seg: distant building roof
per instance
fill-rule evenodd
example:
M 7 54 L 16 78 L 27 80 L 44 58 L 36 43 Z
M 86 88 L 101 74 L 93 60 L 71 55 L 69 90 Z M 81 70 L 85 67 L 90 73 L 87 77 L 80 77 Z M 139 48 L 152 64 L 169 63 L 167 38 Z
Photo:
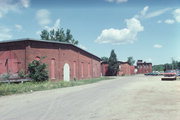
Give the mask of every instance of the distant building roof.
M 144 61 L 142 60 L 138 60 L 137 63 L 142 63 Z
M 118 64 L 129 64 L 130 65 L 128 62 L 117 61 Z M 108 62 L 103 62 L 100 64 L 108 64 Z
M 130 64 L 128 62 L 118 61 L 118 63 L 123 64 Z
M 138 60 L 137 63 L 137 65 L 146 65 L 153 64 L 149 62 L 147 63 L 148 62 L 143 62 L 143 60 Z

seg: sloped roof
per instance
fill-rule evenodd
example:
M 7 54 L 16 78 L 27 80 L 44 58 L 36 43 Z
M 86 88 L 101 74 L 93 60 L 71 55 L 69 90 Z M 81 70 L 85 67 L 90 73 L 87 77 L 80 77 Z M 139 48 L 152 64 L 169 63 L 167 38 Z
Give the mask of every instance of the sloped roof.
M 97 58 L 97 59 L 102 60 L 100 58 L 93 54 L 87 51 L 86 51 L 79 47 L 70 43 L 56 41 L 48 40 L 44 40 L 29 38 L 24 38 L 20 39 L 8 40 L 0 41 L 0 45 L 2 43 L 11 43 L 15 42 L 28 41 L 35 41 L 40 42 L 53 43 L 61 44 L 73 46 L 74 47 L 80 49 L 80 50 L 85 52 Z

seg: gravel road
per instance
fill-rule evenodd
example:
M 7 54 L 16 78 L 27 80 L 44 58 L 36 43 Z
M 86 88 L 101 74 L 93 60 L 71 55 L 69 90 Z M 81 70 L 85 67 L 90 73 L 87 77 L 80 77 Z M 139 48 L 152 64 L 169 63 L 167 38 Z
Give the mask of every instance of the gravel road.
M 0 97 L 0 120 L 180 120 L 180 81 L 161 81 L 159 77 L 131 76 L 129 77 L 118 77 L 112 80 L 107 80 L 92 84 L 80 86 L 44 91 L 36 92 L 25 94 Z

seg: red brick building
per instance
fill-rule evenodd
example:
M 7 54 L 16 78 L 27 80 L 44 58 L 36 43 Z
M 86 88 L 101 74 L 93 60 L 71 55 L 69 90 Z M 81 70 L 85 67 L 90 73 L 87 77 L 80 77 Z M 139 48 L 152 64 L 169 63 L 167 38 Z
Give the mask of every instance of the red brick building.
M 27 39 L 21 39 L 17 40 L 5 41 L 0 42 L 0 75 L 4 74 L 5 73 L 16 74 L 21 70 L 25 70 L 23 71 L 27 72 L 27 67 L 29 63 L 35 59 L 41 59 L 39 58 L 46 55 L 46 59 L 41 60 L 48 65 L 49 77 L 53 80 L 63 80 L 67 81 L 71 80 L 75 78 L 78 79 L 82 79 L 100 77 L 101 73 L 101 69 L 100 64 L 101 59 L 98 57 L 78 47 L 71 44 L 53 41 L 38 40 L 32 39 Z
M 118 61 L 119 66 L 119 70 L 117 74 L 117 75 L 121 76 L 128 75 L 136 74 L 134 73 L 135 67 L 136 66 L 131 66 L 128 62 L 124 62 Z M 103 62 L 102 61 L 101 66 L 102 75 L 105 76 L 107 75 L 108 67 L 108 63 L 107 62 Z
M 127 75 L 131 75 L 130 66 L 128 62 L 121 62 L 120 60 L 119 65 L 119 70 L 118 75 L 122 76 Z
M 123 62 L 119 61 L 119 70 L 118 75 L 122 76 L 127 75 L 131 75 L 136 74 L 134 72 L 135 68 L 136 67 L 132 66 L 127 62 Z
M 137 74 L 143 74 L 147 73 L 152 72 L 152 63 L 148 63 L 141 61 L 143 60 L 138 60 L 137 63 L 137 67 L 136 65 L 137 70 Z
M 107 74 L 108 70 L 108 63 L 106 62 L 102 62 L 101 65 L 101 72 L 102 76 L 107 76 L 108 72 Z

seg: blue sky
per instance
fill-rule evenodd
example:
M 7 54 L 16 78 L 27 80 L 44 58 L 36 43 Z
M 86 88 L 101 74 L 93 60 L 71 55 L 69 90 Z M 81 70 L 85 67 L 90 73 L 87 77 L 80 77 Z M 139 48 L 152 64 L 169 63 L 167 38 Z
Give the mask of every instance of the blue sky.
M 172 58 L 180 61 L 180 12 L 180 0 L 50 0 L 0 0 L 0 40 L 16 39 L 23 38 L 33 38 L 40 39 L 39 34 L 41 30 L 46 29 L 50 30 L 51 28 L 57 29 L 59 26 L 65 29 L 70 28 L 75 39 L 79 41 L 79 47 L 80 47 L 100 57 L 105 56 L 109 57 L 111 49 L 114 49 L 119 60 L 126 61 L 128 56 L 132 56 L 136 60 L 141 59 L 148 62 L 152 62 L 154 64 L 162 64 L 170 62 Z

